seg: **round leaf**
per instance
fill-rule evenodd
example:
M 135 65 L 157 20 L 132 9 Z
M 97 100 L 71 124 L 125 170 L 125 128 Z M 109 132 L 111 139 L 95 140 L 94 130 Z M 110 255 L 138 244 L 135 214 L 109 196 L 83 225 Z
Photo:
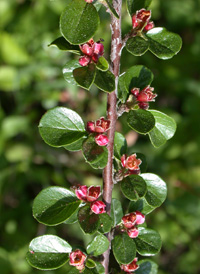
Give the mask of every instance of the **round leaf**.
M 58 147 L 68 145 L 73 143 L 77 141 L 83 137 L 86 133 L 84 124 L 81 118 L 76 112 L 64 107 L 56 107 L 56 108 L 49 110 L 41 119 L 39 124 L 39 128 L 40 134 L 46 143 L 50 145 L 51 146 Z
M 80 200 L 78 200 L 75 194 L 69 190 L 65 188 L 59 187 L 48 187 L 40 192 L 36 197 L 33 204 L 33 215 L 38 221 L 39 222 L 50 226 L 59 224 L 65 221 L 72 216 L 75 211 L 76 211 L 80 204 Z
M 123 216 L 123 211 L 122 206 L 120 201 L 114 198 L 113 197 L 111 204 L 111 217 L 113 221 L 113 225 L 114 227 L 121 222 L 121 220 Z
M 152 212 L 152 211 L 156 208 L 149 205 L 144 197 L 140 198 L 139 200 L 135 201 L 131 201 L 129 205 L 129 212 L 133 212 L 138 211 L 144 214 L 145 215 L 146 215 Z
M 99 24 L 99 18 L 98 13 L 96 9 L 92 4 L 86 3 L 86 1 L 82 0 L 66 0 L 66 7 L 64 11 L 62 12 L 60 20 L 60 30 L 63 36 L 72 44 L 76 44 L 76 45 L 85 43 L 86 42 L 93 36 L 97 29 Z
M 73 71 L 73 76 L 78 85 L 88 90 L 89 90 L 91 86 L 94 81 L 96 72 L 96 68 L 94 64 L 89 64 L 88 66 L 77 68 Z
M 176 129 L 176 124 L 174 120 L 175 119 L 173 119 L 164 113 L 154 110 L 149 111 L 152 113 L 155 119 L 155 127 L 149 132 L 149 136 L 152 143 L 155 147 L 158 147 L 166 143 L 166 141 L 174 136 Z
M 133 239 L 130 238 L 127 233 L 123 233 L 114 237 L 114 238 L 112 241 L 112 248 L 114 256 L 118 263 L 123 264 L 128 264 L 132 262 L 136 255 L 136 247 L 134 242 Z
M 107 233 L 111 230 L 112 224 L 112 219 L 107 213 L 103 213 L 99 215 L 100 224 L 99 228 L 99 232 L 103 233 Z
M 141 227 L 139 227 L 139 233 L 138 237 L 134 239 L 136 244 L 136 248 L 138 253 L 143 256 L 152 256 L 156 254 L 160 251 L 162 243 L 161 238 L 158 232 L 154 231 L 154 230 Z
M 106 59 L 102 56 L 98 59 L 97 66 L 96 64 L 97 69 L 101 70 L 102 71 L 107 71 L 109 69 L 109 65 Z
M 36 268 L 44 270 L 52 269 L 56 269 L 60 267 L 68 261 L 68 255 L 72 250 L 71 246 L 65 241 L 62 239 L 56 236 L 52 235 L 44 235 L 46 236 L 41 236 L 36 238 L 32 240 L 29 246 L 29 251 L 27 254 L 26 258 L 30 265 Z
M 164 201 L 166 199 L 167 191 L 166 183 L 158 176 L 154 174 L 150 173 L 144 173 L 140 176 L 145 180 L 147 187 L 147 192 L 145 196 L 145 198 L 149 205 L 153 207 L 159 207 Z
M 135 274 L 157 274 L 158 270 L 158 265 L 154 262 L 150 260 L 144 259 L 146 260 L 142 260 L 136 263 L 140 266 L 139 267 L 135 272 Z
M 56 39 L 48 46 L 56 45 L 54 46 L 56 46 L 61 50 L 71 52 L 75 54 L 81 55 L 80 54 L 81 52 L 79 46 L 73 45 L 71 45 L 64 37 L 60 37 Z
M 159 28 L 154 28 L 150 30 L 146 33 L 149 43 L 149 50 L 160 59 L 169 59 L 179 52 L 182 46 L 182 41 L 179 35 L 168 31 L 164 28 L 158 27 Z
M 109 247 L 109 242 L 107 238 L 104 235 L 100 234 L 98 235 L 88 244 L 87 249 L 87 253 L 92 255 L 97 256 L 103 254 Z
M 136 56 L 140 56 L 144 54 L 145 54 L 145 53 L 148 49 L 149 48 L 148 41 L 144 40 L 143 38 L 139 36 L 134 36 L 136 37 L 133 37 L 129 39 L 128 40 L 126 44 L 126 48 L 128 52 L 129 52 L 133 55 Z
M 73 143 L 72 143 L 69 145 L 64 146 L 65 149 L 71 151 L 78 151 L 82 149 L 82 144 L 85 139 L 85 136 L 82 137 L 82 138 L 78 140 Z
M 87 234 L 93 234 L 98 230 L 99 224 L 99 215 L 92 213 L 91 215 L 91 212 L 90 207 L 86 205 L 86 206 L 80 208 L 78 214 L 78 220 L 81 227 L 83 231 Z
M 113 74 L 109 71 L 103 71 L 97 70 L 96 75 L 96 77 L 94 83 L 98 88 L 106 92 L 110 92 L 114 91 L 115 87 L 115 78 L 114 74 Z
M 131 16 L 139 10 L 143 8 L 147 9 L 151 3 L 153 1 L 151 0 L 127 0 L 127 6 L 129 13 Z
M 155 124 L 155 119 L 151 112 L 141 109 L 137 109 L 139 110 L 131 110 L 128 114 L 127 118 L 127 122 L 130 127 L 137 132 L 141 134 L 145 134 L 152 130 L 154 128 Z
M 121 133 L 117 132 L 115 132 L 114 143 L 114 154 L 116 158 L 121 159 L 121 157 L 124 153 L 125 155 L 127 151 L 127 143 L 125 138 Z
M 147 188 L 145 180 L 141 177 L 137 175 L 131 175 L 131 176 L 124 178 L 122 182 L 121 183 L 121 189 L 125 197 L 126 197 L 130 200 L 135 200 L 139 199 L 139 198 L 144 196 L 147 190 Z
M 73 71 L 77 68 L 83 67 L 79 64 L 79 61 L 77 60 L 72 60 L 68 62 L 67 62 L 65 66 L 63 67 L 63 71 L 64 79 L 70 84 L 77 85 L 77 83 L 74 79 L 73 75 Z
M 77 209 L 67 220 L 62 223 L 67 224 L 73 224 L 77 222 L 78 222 L 78 214 L 79 208 L 77 208 Z

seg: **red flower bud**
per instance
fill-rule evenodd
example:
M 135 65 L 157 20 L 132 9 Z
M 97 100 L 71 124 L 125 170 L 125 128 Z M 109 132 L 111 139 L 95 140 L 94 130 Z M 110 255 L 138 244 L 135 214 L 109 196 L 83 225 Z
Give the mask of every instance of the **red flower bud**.
M 75 266 L 78 268 L 76 269 L 82 270 L 84 267 L 84 263 L 86 259 L 86 255 L 81 251 L 77 249 L 78 250 L 74 250 L 76 251 L 71 252 L 69 257 L 70 259 L 69 264 L 73 266 Z
M 125 214 L 127 215 L 123 216 L 122 220 L 123 224 L 126 228 L 130 228 L 134 227 L 134 226 L 136 223 L 136 214 L 134 211 L 133 213 Z
M 92 46 L 87 43 L 79 46 L 81 50 L 85 55 L 92 56 L 93 54 L 93 50 L 94 52 L 93 47 L 94 46 Z
M 92 212 L 94 212 L 96 214 L 101 214 L 107 212 L 105 211 L 106 205 L 101 201 L 96 201 L 91 204 L 91 208 Z
M 136 214 L 136 223 L 137 225 L 142 224 L 145 222 L 145 217 L 141 212 L 137 211 L 135 212 Z
M 99 197 L 101 193 L 101 187 L 99 186 L 90 186 L 87 191 L 87 201 L 90 202 L 96 201 Z
M 136 158 L 137 157 L 136 153 L 128 157 L 124 154 L 121 158 L 121 163 L 123 167 L 131 171 L 136 171 L 140 170 L 139 166 L 142 162 L 141 160 Z
M 140 91 L 138 95 L 136 96 L 138 101 L 141 102 L 150 102 L 155 101 L 154 98 L 158 95 L 153 93 L 154 89 L 153 87 L 148 86 L 146 87 L 141 91 Z
M 154 29 L 154 25 L 155 26 L 153 21 L 149 22 L 144 28 L 145 31 L 148 31 L 152 29 L 153 27 Z
M 99 43 L 95 43 L 94 46 L 94 54 L 98 55 L 99 57 L 103 55 L 104 53 L 104 48 L 103 44 Z
M 88 121 L 87 123 L 86 130 L 91 133 L 95 132 L 95 123 L 91 121 Z
M 142 31 L 144 27 L 145 32 L 153 28 L 154 27 L 154 23 L 151 21 L 150 23 L 149 21 L 151 17 L 151 11 L 143 9 L 142 9 L 138 11 L 132 17 L 132 27 L 138 31 Z
M 132 272 L 138 269 L 140 267 L 136 264 L 138 260 L 136 257 L 130 264 L 125 265 L 121 265 L 121 269 L 124 271 L 130 273 L 128 272 Z
M 79 64 L 82 66 L 87 66 L 91 61 L 91 57 L 87 56 L 84 56 L 79 59 Z
M 102 134 L 98 134 L 100 135 L 95 136 L 95 142 L 100 146 L 106 146 L 108 144 L 109 140 L 107 136 Z
M 136 19 L 141 21 L 144 22 L 149 22 L 149 21 L 151 17 L 151 11 L 149 10 L 145 10 L 144 8 L 136 12 Z
M 135 96 L 137 97 L 140 91 L 140 89 L 138 88 L 133 88 L 132 90 L 131 88 L 131 93 Z
M 82 185 L 84 186 L 79 186 L 75 191 L 75 193 L 78 199 L 85 201 L 87 201 L 87 189 L 88 189 L 86 185 Z
M 138 228 L 136 227 L 132 227 L 134 228 L 127 229 L 127 233 L 130 238 L 136 238 L 139 234 Z
M 149 104 L 148 103 L 140 102 L 139 101 L 138 105 L 140 109 L 148 110 L 147 109 L 149 108 Z

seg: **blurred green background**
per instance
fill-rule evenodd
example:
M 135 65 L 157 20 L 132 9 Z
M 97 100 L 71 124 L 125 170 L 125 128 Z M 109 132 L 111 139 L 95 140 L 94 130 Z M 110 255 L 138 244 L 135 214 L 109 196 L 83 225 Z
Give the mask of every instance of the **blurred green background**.
M 68 240 L 71 245 L 88 244 L 90 238 L 83 235 L 76 225 L 59 225 L 55 227 L 46 227 L 40 224 L 33 218 L 31 209 L 33 200 L 40 190 L 46 187 L 55 185 L 69 187 L 75 184 L 102 184 L 101 171 L 93 170 L 83 161 L 81 152 L 71 153 L 63 149 L 51 148 L 42 141 L 38 131 L 38 122 L 47 109 L 60 105 L 68 107 L 76 111 L 82 116 L 84 121 L 97 119 L 101 115 L 105 115 L 106 103 L 106 94 L 101 92 L 94 88 L 89 92 L 67 84 L 62 76 L 62 68 L 69 59 L 77 57 L 60 51 L 55 47 L 48 47 L 49 43 L 59 36 L 59 17 L 65 6 L 65 0 L 0 0 L 0 7 L 0 60 L 1 64 L 0 75 L 0 198 L 0 268 L 1 274 L 21 274 L 44 273 L 30 267 L 25 260 L 25 255 L 28 249 L 28 244 L 32 238 L 45 233 L 56 234 Z M 183 47 L 180 53 L 171 60 L 164 61 L 158 59 L 150 53 L 138 58 L 132 56 L 124 50 L 122 56 L 121 72 L 125 71 L 131 65 L 142 64 L 150 68 L 155 76 L 153 84 L 158 95 L 156 103 L 151 103 L 151 107 L 162 111 L 170 115 L 176 120 L 178 128 L 175 137 L 158 149 L 153 148 L 149 141 L 147 136 L 139 136 L 128 129 L 125 122 L 125 117 L 120 118 L 117 127 L 127 137 L 130 152 L 141 152 L 146 155 L 148 163 L 148 172 L 156 173 L 166 181 L 168 186 L 168 198 L 162 207 L 156 210 L 147 217 L 148 226 L 159 231 L 162 237 L 163 243 L 162 251 L 154 259 L 159 265 L 159 274 L 196 274 L 200 272 L 200 124 L 199 120 L 200 98 L 200 0 L 153 0 L 152 6 L 154 25 L 165 27 L 169 30 L 180 34 L 183 40 Z M 101 8 L 101 29 L 96 33 L 95 39 L 103 38 L 106 51 L 105 57 L 109 58 L 110 31 L 109 26 L 109 15 Z M 131 21 L 124 7 L 123 14 L 123 32 L 126 33 L 131 27 Z M 64 266 L 58 270 L 44 272 L 48 274 L 59 273 L 66 273 Z M 115 189 L 113 196 L 121 199 L 121 194 Z

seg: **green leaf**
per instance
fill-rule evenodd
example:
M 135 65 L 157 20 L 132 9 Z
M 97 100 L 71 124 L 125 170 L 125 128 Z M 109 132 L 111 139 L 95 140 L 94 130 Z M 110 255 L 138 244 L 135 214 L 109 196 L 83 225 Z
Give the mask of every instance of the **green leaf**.
M 134 37 L 133 37 L 129 39 L 128 40 L 126 44 L 126 47 L 127 51 L 131 53 L 132 55 L 137 56 L 142 56 L 148 49 L 149 48 L 148 41 L 147 41 L 141 37 L 140 36 L 136 36 Z
M 64 78 L 68 83 L 73 85 L 77 85 L 77 83 L 74 79 L 73 75 L 73 71 L 77 68 L 83 67 L 79 64 L 79 61 L 77 60 L 72 60 L 66 63 L 66 64 L 63 68 L 63 72 Z
M 92 255 L 97 256 L 103 254 L 109 247 L 109 242 L 107 238 L 104 235 L 100 234 L 98 235 L 88 244 L 87 249 L 87 253 Z
M 101 263 L 100 262 L 96 262 L 96 267 L 98 274 L 105 274 L 105 270 Z
M 82 0 L 66 0 L 66 7 L 64 11 L 62 12 L 60 20 L 60 30 L 62 34 L 66 39 L 68 41 L 72 44 L 79 45 L 77 44 L 82 44 L 88 41 L 95 33 L 99 25 L 99 18 L 98 13 L 96 9 L 92 4 L 86 3 L 86 1 Z
M 57 107 L 47 111 L 47 112 L 41 119 L 39 124 L 39 128 L 40 134 L 45 142 L 51 146 L 58 147 L 68 145 L 73 143 L 77 141 L 86 135 L 85 128 L 84 124 L 80 116 L 74 111 L 64 107 Z
M 84 232 L 84 233 L 89 234 L 93 234 L 98 230 L 99 224 L 99 215 L 97 214 L 91 213 L 90 206 L 86 205 L 86 206 L 80 208 L 78 214 L 78 220 L 81 227 Z
M 73 224 L 77 222 L 78 222 L 78 216 L 79 206 L 76 211 L 65 221 L 62 223 L 67 224 Z
M 127 150 L 127 143 L 125 138 L 121 133 L 117 132 L 115 132 L 114 143 L 114 153 L 115 157 L 119 159 L 120 160 L 122 155 L 125 154 L 126 154 Z
M 125 83 L 125 76 L 126 74 L 124 73 L 119 76 L 118 85 L 118 91 L 117 98 L 119 98 L 122 103 L 125 103 L 128 97 L 129 91 L 130 90 L 127 90 Z
M 112 225 L 112 218 L 106 213 L 101 213 L 103 214 L 99 214 L 100 225 L 98 230 L 100 230 L 98 231 L 102 233 L 106 233 L 110 232 Z
M 71 45 L 64 37 L 60 37 L 56 39 L 48 46 L 56 45 L 54 46 L 57 46 L 60 50 L 67 51 L 72 52 L 72 53 L 80 55 L 81 52 L 79 46 L 73 45 Z
M 128 114 L 127 118 L 127 122 L 130 127 L 137 132 L 141 134 L 145 134 L 152 130 L 154 128 L 155 124 L 155 119 L 151 112 L 146 110 L 140 109 L 136 110 L 131 110 Z
M 147 187 L 147 192 L 145 196 L 145 198 L 149 205 L 153 207 L 158 207 L 163 203 L 166 198 L 167 194 L 167 190 L 166 183 L 158 176 L 154 174 L 150 173 L 144 173 L 140 176 L 145 180 Z
M 93 136 L 89 136 L 83 143 L 82 150 L 83 150 L 83 154 L 85 159 L 93 168 L 98 169 L 102 169 L 107 165 L 108 155 L 108 151 L 106 147 L 104 146 L 99 146 L 97 145 Z
M 158 147 L 166 143 L 166 141 L 173 137 L 175 133 L 176 129 L 176 124 L 174 120 L 174 119 L 163 113 L 155 110 L 150 110 L 150 111 L 153 115 L 155 119 L 155 127 L 149 132 L 149 136 L 152 143 L 155 147 Z
M 140 167 L 140 169 L 141 173 L 142 173 L 146 172 L 147 168 L 147 162 L 146 158 L 144 154 L 140 153 L 137 152 L 136 154 L 138 159 L 141 159 L 142 161 L 142 162 L 139 167 Z
M 30 244 L 29 247 L 29 251 L 27 254 L 26 258 L 30 265 L 36 268 L 44 270 L 55 269 L 59 268 L 60 267 L 65 264 L 68 260 L 68 255 L 72 250 L 72 248 L 67 242 L 60 238 L 56 236 L 52 235 L 45 235 L 33 239 Z
M 96 265 L 95 261 L 89 258 L 88 258 L 86 262 L 86 267 L 91 268 L 97 267 L 96 266 Z
M 36 197 L 34 200 L 33 207 L 33 215 L 38 221 L 39 222 L 50 226 L 59 224 L 63 222 L 73 215 L 72 214 L 76 211 L 80 204 L 80 200 L 78 200 L 75 194 L 69 190 L 65 188 L 59 187 L 48 187 L 40 192 Z
M 121 222 L 121 220 L 123 216 L 123 211 L 122 206 L 120 201 L 114 198 L 113 197 L 111 204 L 111 217 L 113 221 L 113 227 L 114 227 Z
M 122 182 L 121 183 L 121 188 L 122 192 L 126 198 L 127 197 L 130 200 L 136 200 L 142 197 L 146 194 L 147 188 L 146 183 L 144 179 L 138 175 L 131 175 L 131 176 L 124 178 Z
M 139 267 L 135 272 L 135 274 L 157 274 L 158 270 L 158 265 L 154 262 L 150 260 L 146 259 L 145 260 L 141 260 L 138 262 L 136 263 L 140 266 Z
M 129 205 L 129 212 L 132 212 L 139 211 L 145 215 L 146 215 L 152 212 L 152 211 L 156 208 L 149 205 L 144 197 L 140 198 L 139 200 L 135 201 L 131 201 Z
M 152 1 L 153 0 L 126 0 L 127 2 L 127 6 L 129 13 L 131 16 L 139 10 L 143 8 L 147 9 L 150 5 Z
M 111 0 L 105 0 L 109 8 L 115 17 L 119 19 L 119 16 L 113 6 L 113 1 Z
M 78 151 L 82 149 L 82 145 L 84 140 L 85 140 L 86 137 L 84 135 L 82 138 L 78 140 L 73 143 L 72 143 L 69 145 L 64 146 L 65 149 L 71 151 Z
M 106 92 L 110 92 L 114 91 L 115 87 L 115 76 L 109 71 L 103 71 L 97 70 L 96 75 L 96 77 L 94 83 L 98 88 Z
M 93 64 L 89 64 L 88 66 L 77 68 L 73 71 L 73 76 L 78 85 L 88 90 L 89 90 L 91 86 L 94 81 L 96 73 L 96 66 Z
M 134 242 L 133 239 L 130 238 L 127 233 L 123 233 L 114 237 L 114 238 L 112 241 L 112 248 L 114 256 L 118 263 L 123 264 L 128 264 L 132 262 L 136 255 L 136 247 Z
M 162 243 L 161 238 L 158 232 L 154 231 L 154 230 L 141 227 L 139 227 L 139 233 L 138 237 L 134 239 L 136 244 L 136 248 L 138 253 L 143 256 L 152 256 L 156 254 L 160 251 Z
M 164 28 L 158 27 L 159 28 L 154 28 L 150 30 L 146 33 L 146 37 L 148 38 L 149 44 L 149 50 L 160 59 L 169 59 L 179 52 L 182 46 L 182 41 L 179 35 L 168 31 Z
M 107 71 L 109 69 L 109 65 L 106 59 L 102 56 L 102 57 L 99 58 L 96 66 L 97 68 L 98 69 L 102 71 Z

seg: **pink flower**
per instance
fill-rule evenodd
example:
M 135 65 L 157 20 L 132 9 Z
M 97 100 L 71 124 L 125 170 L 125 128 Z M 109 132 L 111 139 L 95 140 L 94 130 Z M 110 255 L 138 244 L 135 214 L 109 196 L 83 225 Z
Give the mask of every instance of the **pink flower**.
M 141 92 L 139 88 L 133 88 L 131 91 L 131 92 L 136 98 L 138 102 L 138 106 L 143 109 L 148 109 L 149 105 L 148 102 L 152 102 L 155 101 L 155 97 L 158 95 L 153 93 L 154 89 L 152 86 L 151 88 L 148 84 L 148 86 L 144 88 L 145 89 L 141 90 Z
M 84 264 L 87 256 L 80 250 L 76 249 L 78 250 L 76 250 L 72 252 L 71 252 L 69 257 L 70 259 L 69 264 L 76 267 L 79 270 L 83 270 L 84 268 Z
M 140 169 L 139 166 L 142 162 L 141 160 L 136 158 L 137 157 L 136 152 L 135 154 L 131 154 L 133 155 L 127 157 L 124 153 L 124 155 L 122 155 L 121 159 L 121 163 L 124 168 L 128 169 L 128 172 L 127 172 L 123 175 L 127 176 L 133 174 L 138 174 L 140 173 Z
M 121 265 L 121 269 L 124 271 L 130 273 L 128 272 L 132 272 L 138 269 L 140 267 L 136 264 L 138 260 L 136 257 L 130 264 L 125 265 Z
M 134 228 L 127 229 L 127 233 L 130 238 L 136 238 L 139 234 L 138 228 L 136 227 L 132 227 Z
M 126 231 L 129 237 L 134 238 L 135 238 L 139 235 L 139 231 L 136 225 L 143 224 L 145 220 L 145 217 L 141 212 L 137 211 L 136 212 L 132 212 L 127 214 L 122 218 L 122 222 L 125 229 L 122 229 L 122 231 Z
M 101 214 L 107 212 L 105 211 L 106 205 L 101 201 L 96 201 L 91 204 L 91 208 L 92 212 L 94 212 L 96 214 Z
M 143 9 L 142 9 L 138 11 L 132 17 L 132 27 L 138 31 L 142 31 L 144 29 L 146 32 L 154 27 L 154 23 L 152 22 L 153 21 L 149 22 L 151 17 L 151 11 Z
M 75 191 L 77 198 L 86 202 L 91 202 L 96 201 L 99 197 L 101 193 L 101 191 L 100 186 L 90 186 L 89 188 L 85 185 L 81 186 L 78 186 L 78 187 Z
M 136 223 L 136 214 L 134 211 L 133 213 L 125 214 L 127 215 L 123 216 L 122 220 L 123 224 L 126 228 L 132 228 Z
M 86 185 L 82 185 L 84 186 L 79 186 L 75 191 L 75 193 L 78 199 L 85 201 L 87 201 L 87 189 L 88 189 Z
M 84 56 L 79 59 L 79 64 L 82 66 L 86 66 L 90 63 L 91 59 L 91 58 L 87 56 Z
M 100 146 L 106 146 L 108 143 L 109 142 L 108 137 L 102 134 L 98 134 L 100 135 L 95 136 L 95 142 Z
M 137 211 L 135 212 L 136 214 L 136 223 L 137 225 L 142 224 L 145 222 L 145 217 L 141 212 Z

